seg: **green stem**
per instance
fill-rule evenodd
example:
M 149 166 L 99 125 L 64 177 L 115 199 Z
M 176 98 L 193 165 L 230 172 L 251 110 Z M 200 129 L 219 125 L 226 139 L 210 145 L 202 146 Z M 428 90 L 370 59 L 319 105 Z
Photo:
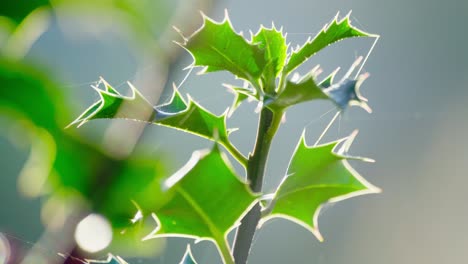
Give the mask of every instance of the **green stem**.
M 220 142 L 228 151 L 240 164 L 246 168 L 248 163 L 248 161 L 246 157 L 234 146 L 227 140 L 227 142 Z
M 223 263 L 226 264 L 235 264 L 235 262 L 232 254 L 227 242 L 225 238 L 218 238 L 217 245 L 218 245 L 217 247 L 223 260 Z
M 249 157 L 247 169 L 247 176 L 251 189 L 255 192 L 261 192 L 263 181 L 269 150 L 274 136 L 280 125 L 283 112 L 274 112 L 267 108 L 263 108 L 260 114 L 258 131 L 257 132 L 256 144 L 253 152 Z M 237 232 L 234 244 L 234 258 L 237 264 L 246 264 L 252 242 L 261 214 L 260 205 L 256 204 L 248 214 L 243 218 L 242 223 L 238 229 Z

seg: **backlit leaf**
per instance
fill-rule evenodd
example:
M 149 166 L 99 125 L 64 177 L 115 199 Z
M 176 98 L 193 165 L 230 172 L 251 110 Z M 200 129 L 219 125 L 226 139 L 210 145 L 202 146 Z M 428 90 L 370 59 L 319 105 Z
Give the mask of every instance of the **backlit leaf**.
M 210 72 L 226 70 L 238 77 L 249 81 L 253 84 L 257 84 L 266 62 L 262 51 L 258 46 L 249 42 L 241 35 L 235 32 L 226 13 L 224 20 L 221 22 L 216 22 L 205 16 L 203 26 L 190 37 L 183 45 L 192 55 L 194 59 L 194 65 L 205 67 L 204 72 Z
M 304 102 L 319 99 L 327 99 L 328 97 L 320 86 L 315 80 L 316 76 L 316 72 L 318 68 L 314 68 L 311 72 L 300 79 L 299 81 L 295 82 L 288 80 L 283 91 L 274 99 L 273 99 L 265 104 L 273 110 L 278 109 L 284 109 L 290 106 Z
M 285 63 L 286 58 L 287 54 L 287 49 L 286 40 L 281 31 L 277 30 L 273 25 L 271 29 L 266 28 L 262 26 L 258 32 L 253 36 L 253 42 L 258 45 L 259 48 L 263 50 L 266 63 L 265 67 L 262 74 L 263 83 L 266 88 L 266 92 L 273 93 L 276 84 L 275 81 L 276 78 L 282 70 Z
M 173 192 L 173 198 L 156 212 L 154 217 L 158 225 L 154 232 L 147 237 L 149 238 L 173 236 L 194 238 L 200 240 L 209 240 L 215 243 L 224 259 L 225 263 L 229 263 L 232 258 L 226 238 L 227 233 L 238 225 L 241 218 L 254 204 L 257 196 L 250 191 L 248 184 L 241 181 L 228 163 L 222 152 L 216 146 L 210 151 L 195 151 L 188 163 L 177 172 L 166 180 L 163 185 L 167 188 L 167 192 Z
M 350 24 L 349 15 L 342 19 L 343 20 L 338 20 L 338 16 L 329 24 L 325 25 L 323 29 L 312 39 L 307 41 L 303 46 L 298 49 L 293 51 L 285 68 L 286 72 L 288 73 L 292 71 L 316 53 L 329 45 L 341 40 L 348 38 L 357 37 L 376 37 L 376 36 L 363 31 L 355 27 Z
M 102 98 L 90 107 L 74 121 L 70 125 L 76 124 L 79 126 L 90 120 L 106 118 L 121 118 L 153 123 L 154 124 L 174 128 L 212 140 L 217 140 L 224 146 L 230 145 L 228 138 L 228 132 L 226 128 L 226 113 L 220 116 L 214 115 L 189 98 L 187 103 L 175 88 L 172 98 L 169 103 L 154 107 L 140 94 L 136 88 L 129 84 L 132 90 L 132 95 L 128 97 L 120 94 L 106 82 L 103 79 L 104 89 L 95 86 L 94 88 Z
M 351 159 L 355 159 L 366 160 L 363 158 L 349 157 L 344 155 L 352 141 L 354 136 L 322 145 L 316 146 L 307 146 L 303 135 L 298 145 L 290 163 L 286 176 L 276 192 L 272 201 L 265 210 L 266 214 L 262 220 L 264 222 L 272 218 L 278 217 L 287 219 L 297 223 L 310 231 L 320 240 L 322 240 L 321 234 L 319 233 L 317 220 L 322 204 L 329 202 L 334 202 L 359 195 L 379 192 L 379 189 L 370 184 L 355 171 L 346 160 Z M 343 144 L 341 149 L 337 150 L 338 144 Z

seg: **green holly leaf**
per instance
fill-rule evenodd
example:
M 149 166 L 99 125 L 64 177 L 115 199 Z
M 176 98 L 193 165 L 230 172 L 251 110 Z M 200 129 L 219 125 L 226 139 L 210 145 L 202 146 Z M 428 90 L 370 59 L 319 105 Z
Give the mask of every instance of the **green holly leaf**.
M 319 82 L 315 81 L 320 72 L 320 70 L 318 66 L 314 68 L 307 74 L 297 81 L 288 80 L 283 91 L 275 98 L 268 100 L 265 105 L 271 109 L 275 110 L 280 109 L 285 109 L 291 106 L 304 102 L 321 99 L 330 99 L 340 110 L 344 110 L 349 106 L 356 105 L 364 109 L 369 112 L 373 112 L 367 104 L 367 99 L 362 96 L 359 91 L 361 85 L 368 76 L 367 74 L 358 75 L 357 79 L 352 79 L 349 77 L 353 71 L 360 62 L 362 58 L 359 58 L 351 67 L 343 78 L 338 82 L 334 83 L 334 78 L 339 69 L 337 69 L 323 80 Z
M 155 117 L 152 121 L 153 123 L 178 129 L 213 140 L 218 140 L 223 144 L 229 144 L 228 137 L 228 131 L 226 128 L 226 117 L 227 111 L 220 116 L 217 116 L 211 113 L 195 102 L 189 97 L 188 103 L 185 103 L 179 93 L 176 90 L 170 103 L 156 108 L 156 113 Z
M 357 157 L 351 157 L 343 155 L 348 151 L 350 145 L 356 134 L 347 138 L 322 145 L 316 146 L 308 146 L 303 135 L 292 158 L 285 178 L 277 190 L 272 201 L 265 210 L 265 214 L 262 223 L 272 218 L 278 217 L 287 219 L 297 223 L 312 232 L 319 240 L 323 240 L 318 228 L 318 224 L 317 220 L 322 204 L 329 202 L 335 202 L 359 195 L 379 192 L 379 189 L 369 183 L 356 172 L 348 163 L 348 159 L 368 160 L 368 159 Z M 343 144 L 341 148 L 337 151 L 339 144 Z
M 91 106 L 68 126 L 76 125 L 80 126 L 89 121 L 94 119 L 117 118 L 129 119 L 139 121 L 151 123 L 180 130 L 212 140 L 216 140 L 226 148 L 241 164 L 246 165 L 246 160 L 238 150 L 229 142 L 228 137 L 229 132 L 226 128 L 226 123 L 227 111 L 220 116 L 214 115 L 196 103 L 189 97 L 187 103 L 175 88 L 170 102 L 159 106 L 153 107 L 133 85 L 129 83 L 132 92 L 132 96 L 123 96 L 105 81 L 101 79 L 104 88 L 93 86 L 100 96 L 100 100 Z
M 185 253 L 180 263 L 178 264 L 197 264 L 197 262 L 195 260 L 191 251 L 191 249 L 190 245 L 188 245 Z
M 319 99 L 328 99 L 328 96 L 324 92 L 320 85 L 316 83 L 315 79 L 318 74 L 318 67 L 315 67 L 306 75 L 301 78 L 297 81 L 288 80 L 283 91 L 276 97 L 266 102 L 266 106 L 274 110 L 279 109 L 285 109 L 290 106 L 304 102 Z
M 181 45 L 191 53 L 194 59 L 194 66 L 201 66 L 205 67 L 203 72 L 210 72 L 226 70 L 238 77 L 247 80 L 256 86 L 266 63 L 264 58 L 263 51 L 256 45 L 248 41 L 241 35 L 235 32 L 227 14 L 222 22 L 216 22 L 205 16 L 203 26 Z
M 120 118 L 137 120 L 142 121 L 146 121 L 150 120 L 155 111 L 154 107 L 143 97 L 135 87 L 129 83 L 132 93 L 132 95 L 128 97 L 122 95 L 103 79 L 101 79 L 98 85 L 92 85 L 100 97 L 100 100 L 93 104 L 68 126 L 71 126 L 77 124 L 78 127 L 86 123 L 87 121 L 95 119 Z M 103 89 L 100 88 L 100 84 L 104 85 Z M 120 107 L 125 104 L 125 109 Z
M 263 50 L 264 54 L 264 58 L 266 62 L 262 75 L 263 83 L 266 88 L 266 92 L 273 93 L 275 88 L 275 81 L 279 74 L 282 70 L 284 66 L 287 55 L 287 49 L 286 40 L 283 35 L 282 30 L 278 30 L 273 26 L 269 29 L 262 26 L 258 32 L 253 36 L 253 43 L 258 44 L 259 48 Z
M 342 19 L 343 20 L 338 20 L 338 14 L 333 21 L 329 24 L 325 25 L 323 29 L 312 39 L 308 40 L 303 46 L 293 51 L 285 68 L 286 73 L 289 73 L 295 69 L 299 66 L 309 58 L 327 46 L 339 41 L 347 38 L 358 37 L 377 37 L 377 36 L 363 31 L 351 25 L 350 22 L 349 15 Z
M 91 264 L 125 264 L 129 264 L 121 258 L 122 257 L 111 255 L 113 254 L 109 254 L 107 259 L 102 261 L 96 260 L 87 260 L 86 263 Z
M 232 257 L 226 237 L 229 231 L 236 227 L 243 216 L 255 203 L 258 196 L 251 192 L 247 183 L 242 182 L 231 167 L 222 152 L 216 146 L 210 151 L 196 151 L 187 164 L 163 183 L 168 192 L 172 192 L 172 199 L 158 210 L 154 216 L 157 223 L 157 229 L 146 238 L 166 237 L 171 236 L 194 238 L 200 240 L 209 240 L 215 243 L 225 263 L 234 263 Z

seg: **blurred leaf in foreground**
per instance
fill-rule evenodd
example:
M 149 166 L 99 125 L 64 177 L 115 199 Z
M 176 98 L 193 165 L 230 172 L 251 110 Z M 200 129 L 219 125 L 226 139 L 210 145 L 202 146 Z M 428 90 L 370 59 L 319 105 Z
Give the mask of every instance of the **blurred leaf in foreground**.
M 11 128 L 23 133 L 13 133 L 17 136 L 25 135 L 31 146 L 29 157 L 19 177 L 19 184 L 22 194 L 32 197 L 46 196 L 43 211 L 45 224 L 59 229 L 64 223 L 56 220 L 66 218 L 70 212 L 59 208 L 71 208 L 58 201 L 68 201 L 83 200 L 87 202 L 89 209 L 107 217 L 114 228 L 116 236 L 121 242 L 127 239 L 121 232 L 124 228 L 134 225 L 131 221 L 137 210 L 133 202 L 137 203 L 143 208 L 157 209 L 160 197 L 154 191 L 159 189 L 159 180 L 164 174 L 164 167 L 158 157 L 141 157 L 135 156 L 128 160 L 115 159 L 94 146 L 81 139 L 70 130 L 63 130 L 69 118 L 67 104 L 61 93 L 61 89 L 38 70 L 18 62 L 1 59 L 0 67 L 0 114 L 7 117 Z M 140 248 L 135 242 L 130 245 Z M 155 252 L 153 247 L 149 252 Z M 128 238 L 134 240 L 130 234 Z M 140 239 L 144 235 L 140 233 Z

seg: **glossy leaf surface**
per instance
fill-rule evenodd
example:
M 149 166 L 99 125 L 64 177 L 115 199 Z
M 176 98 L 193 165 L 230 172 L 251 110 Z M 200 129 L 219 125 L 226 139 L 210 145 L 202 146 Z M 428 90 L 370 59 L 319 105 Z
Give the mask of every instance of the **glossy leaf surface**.
M 276 192 L 271 204 L 266 208 L 265 212 L 268 212 L 262 221 L 277 217 L 284 218 L 297 223 L 312 232 L 319 240 L 323 239 L 318 229 L 318 224 L 317 220 L 322 204 L 329 202 L 336 202 L 351 197 L 364 194 L 378 192 L 379 189 L 370 184 L 353 169 L 346 159 L 363 159 L 344 156 L 344 152 L 348 149 L 353 137 L 317 146 L 308 146 L 305 141 L 304 137 L 302 137 L 291 160 L 286 176 Z M 343 144 L 343 147 L 335 154 L 338 144 Z
M 90 120 L 108 118 L 121 118 L 153 123 L 159 125 L 173 128 L 197 135 L 212 140 L 218 140 L 223 144 L 228 144 L 228 134 L 225 123 L 226 115 L 217 116 L 211 113 L 190 99 L 187 104 L 176 89 L 169 103 L 154 107 L 140 94 L 136 88 L 129 84 L 132 90 L 132 96 L 127 97 L 120 94 L 106 82 L 103 79 L 104 88 L 94 87 L 101 99 L 90 107 L 71 124 L 80 126 Z
M 190 37 L 183 45 L 192 55 L 194 59 L 194 65 L 205 67 L 204 72 L 210 72 L 226 70 L 238 77 L 249 81 L 254 85 L 257 81 L 262 73 L 266 63 L 261 49 L 256 45 L 249 42 L 241 35 L 235 32 L 226 13 L 225 19 L 218 23 L 204 16 L 204 25 Z
M 291 72 L 316 53 L 329 45 L 341 40 L 348 38 L 357 37 L 376 37 L 373 35 L 362 31 L 351 25 L 349 20 L 349 16 L 347 16 L 341 20 L 336 17 L 330 24 L 325 26 L 313 39 L 307 41 L 303 46 L 298 49 L 293 51 L 288 62 L 286 66 L 286 71 L 287 73 Z
M 287 54 L 287 49 L 286 40 L 282 32 L 278 30 L 273 26 L 270 29 L 263 27 L 253 36 L 253 42 L 257 44 L 259 48 L 263 50 L 264 56 L 266 63 L 265 67 L 263 71 L 262 76 L 263 82 L 266 89 L 268 93 L 273 93 L 275 88 L 275 80 L 278 76 L 282 70 L 285 63 L 286 58 Z
M 229 263 L 230 253 L 226 238 L 227 233 L 238 225 L 240 219 L 256 201 L 256 196 L 250 190 L 247 184 L 241 181 L 227 162 L 220 150 L 216 146 L 210 151 L 196 151 L 188 163 L 163 183 L 168 192 L 174 193 L 172 199 L 156 212 L 155 219 L 157 220 L 158 226 L 148 238 L 172 236 L 179 236 L 211 241 L 215 242 L 226 263 Z
M 274 110 L 279 109 L 285 109 L 291 106 L 304 102 L 319 99 L 327 99 L 328 97 L 324 92 L 322 87 L 315 82 L 317 68 L 314 68 L 310 73 L 306 75 L 296 82 L 288 80 L 283 91 L 274 99 L 270 99 L 272 100 L 266 104 L 269 107 Z

